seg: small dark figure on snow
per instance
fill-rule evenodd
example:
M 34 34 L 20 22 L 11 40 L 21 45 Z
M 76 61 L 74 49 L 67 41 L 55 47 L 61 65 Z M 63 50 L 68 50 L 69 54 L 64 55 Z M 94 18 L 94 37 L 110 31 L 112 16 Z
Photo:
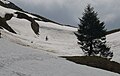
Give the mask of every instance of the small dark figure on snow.
M 48 37 L 46 36 L 45 40 L 48 41 Z

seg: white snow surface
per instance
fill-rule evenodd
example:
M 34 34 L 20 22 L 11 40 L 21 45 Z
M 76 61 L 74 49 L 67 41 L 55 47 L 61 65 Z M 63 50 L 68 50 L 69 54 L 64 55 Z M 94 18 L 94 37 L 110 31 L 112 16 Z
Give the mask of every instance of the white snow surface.
M 112 59 L 112 60 L 120 63 L 120 32 L 116 32 L 118 33 L 114 33 L 112 34 L 107 36 L 107 40 L 109 45 L 111 46 L 111 50 L 113 51 L 114 55 Z
M 79 55 L 83 55 L 82 51 L 78 45 L 76 36 L 74 34 L 75 31 L 77 31 L 77 28 L 67 27 L 68 26 L 63 26 L 48 22 L 37 21 L 40 26 L 40 34 L 39 36 L 35 35 L 32 29 L 31 28 L 31 23 L 28 21 L 24 19 L 19 19 L 14 17 L 10 20 L 6 22 L 18 33 L 16 34 L 11 33 L 4 29 L 5 30 L 1 30 L 2 36 L 2 37 L 0 40 L 0 76 L 119 76 L 119 74 L 114 73 L 107 71 L 102 70 L 95 68 L 90 67 L 82 65 L 78 65 L 74 63 L 68 61 L 64 59 L 58 57 L 58 56 L 69 55 L 75 55 L 73 56 Z M 113 60 L 119 62 L 120 62 L 119 51 L 119 37 L 116 36 L 120 36 L 120 32 L 113 34 L 106 37 L 111 46 L 112 44 L 112 51 L 113 49 L 115 56 L 114 54 Z M 0 16 L 4 17 L 5 13 L 13 13 L 16 11 L 14 10 L 5 8 L 1 6 L 0 7 Z M 48 41 L 45 40 L 46 36 L 48 37 Z
M 16 12 L 16 10 L 10 9 L 0 6 L 0 17 L 4 18 L 6 13 L 12 13 Z
M 2 2 L 5 4 L 9 4 L 10 2 L 7 0 L 0 0 Z
M 40 35 L 38 36 L 36 36 L 31 28 L 31 23 L 28 21 L 24 19 L 13 18 L 9 21 L 6 22 L 17 32 L 17 35 L 13 35 L 17 37 L 16 39 L 19 40 L 23 41 L 23 44 L 25 44 L 24 41 L 26 42 L 27 40 L 27 44 L 25 45 L 28 45 L 34 48 L 43 49 L 49 52 L 52 52 L 58 55 L 80 55 L 83 53 L 80 50 L 79 45 L 78 47 L 76 36 L 75 37 L 74 32 L 78 29 L 74 28 L 65 26 L 58 25 L 53 23 L 48 22 L 36 21 L 39 23 L 40 27 Z M 46 35 L 48 37 L 48 41 L 45 40 Z M 34 44 L 29 44 L 32 42 Z M 12 38 L 11 38 L 12 40 L 14 39 Z
M 73 63 L 61 58 L 57 57 L 57 56 L 47 52 L 45 52 L 42 50 L 36 50 L 32 48 L 19 45 L 9 41 L 5 38 L 1 38 L 0 41 L 0 76 L 119 76 L 119 74 L 110 72 L 95 68 L 89 67 L 84 65 L 80 65 Z

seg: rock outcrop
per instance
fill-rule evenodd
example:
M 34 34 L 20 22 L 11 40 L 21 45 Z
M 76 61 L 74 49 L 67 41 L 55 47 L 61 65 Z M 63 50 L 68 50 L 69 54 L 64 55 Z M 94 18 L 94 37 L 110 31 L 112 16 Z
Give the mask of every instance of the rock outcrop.
M 38 35 L 39 35 L 39 24 L 31 17 L 30 17 L 27 15 L 23 13 L 19 12 L 15 12 L 16 15 L 17 13 L 17 18 L 22 19 L 26 19 L 31 22 L 31 27 L 35 34 Z
M 8 25 L 6 21 L 11 19 L 13 15 L 11 14 L 7 14 L 6 13 L 5 18 L 0 17 L 0 28 L 2 29 L 3 28 L 9 31 L 10 32 L 17 34 L 16 33 L 9 25 Z

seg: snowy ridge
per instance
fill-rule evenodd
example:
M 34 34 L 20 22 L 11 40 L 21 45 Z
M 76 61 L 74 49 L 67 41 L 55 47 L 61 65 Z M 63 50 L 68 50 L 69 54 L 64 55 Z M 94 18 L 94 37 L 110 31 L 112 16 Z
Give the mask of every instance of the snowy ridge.
M 5 4 L 9 4 L 10 2 L 7 0 L 0 0 L 2 2 Z
M 6 13 L 12 13 L 16 12 L 16 10 L 10 9 L 0 6 L 0 17 L 4 18 Z

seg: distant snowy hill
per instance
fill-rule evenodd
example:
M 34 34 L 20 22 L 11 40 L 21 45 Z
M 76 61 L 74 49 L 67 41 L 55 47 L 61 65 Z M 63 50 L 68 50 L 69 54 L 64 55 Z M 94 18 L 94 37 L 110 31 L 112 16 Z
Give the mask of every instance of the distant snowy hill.
M 2 38 L 0 40 L 0 76 L 119 76 L 119 74 L 114 73 L 94 68 L 76 64 L 68 61 L 57 56 L 64 56 L 71 55 L 75 56 L 79 55 L 83 55 L 82 51 L 78 45 L 76 36 L 74 34 L 75 31 L 77 31 L 77 28 L 59 25 L 60 24 L 55 22 L 50 21 L 45 18 L 40 16 L 40 17 L 33 15 L 30 14 L 26 12 L 15 9 L 11 8 L 13 9 L 4 6 L 0 6 L 0 30 Z M 112 46 L 111 49 L 114 53 L 113 61 L 116 61 L 120 63 L 120 52 L 119 54 L 120 46 L 120 42 L 119 35 L 120 37 L 120 32 L 116 32 L 118 33 L 111 34 L 107 36 L 108 43 Z M 0 0 L 0 3 L 7 4 L 5 5 L 10 4 L 9 1 L 5 0 Z M 47 36 L 48 40 L 45 40 Z
M 64 25 L 57 22 L 44 17 L 36 14 L 30 13 L 22 9 L 13 3 L 7 0 L 0 0 L 0 5 L 7 8 L 13 9 L 19 11 L 25 12 L 30 14 L 34 16 L 37 16 L 33 19 L 40 20 L 41 22 L 41 20 L 45 22 L 51 22 L 57 24 Z M 67 25 L 65 26 L 69 26 L 71 25 Z M 71 27 L 73 27 L 72 25 Z M 37 17 L 37 18 L 36 19 L 36 17 Z
M 7 8 L 16 9 L 14 10 L 24 11 L 22 9 L 17 6 L 13 3 L 7 0 L 0 0 L 0 5 L 5 7 Z
M 31 27 L 31 23 L 32 24 L 30 20 L 26 18 L 26 15 L 25 18 L 18 18 L 18 14 L 14 13 L 18 11 L 11 9 L 10 9 L 0 6 L 0 16 L 4 18 L 6 13 L 12 13 L 14 16 L 9 20 L 5 22 L 18 34 L 13 35 L 15 36 L 19 36 L 19 38 L 15 38 L 22 41 L 23 40 L 29 41 L 27 42 L 29 43 L 25 45 L 27 45 L 32 42 L 34 43 L 28 46 L 30 46 L 36 48 L 43 49 L 41 48 L 46 49 L 46 51 L 52 52 L 57 54 L 58 53 L 62 55 L 66 54 L 71 55 L 76 55 L 74 54 L 80 55 L 81 52 L 78 45 L 77 44 L 77 40 L 74 34 L 75 30 L 76 31 L 78 30 L 75 28 L 64 26 L 59 25 L 51 22 L 38 21 L 34 21 L 38 23 L 36 24 L 39 24 L 39 29 L 38 27 L 39 33 L 41 35 L 36 35 Z M 25 13 L 23 14 L 25 14 L 31 18 L 35 18 L 36 17 L 29 14 Z M 48 37 L 48 41 L 45 41 L 45 37 L 47 36 Z M 11 32 L 10 34 L 12 34 Z M 24 42 L 23 43 L 24 45 Z

